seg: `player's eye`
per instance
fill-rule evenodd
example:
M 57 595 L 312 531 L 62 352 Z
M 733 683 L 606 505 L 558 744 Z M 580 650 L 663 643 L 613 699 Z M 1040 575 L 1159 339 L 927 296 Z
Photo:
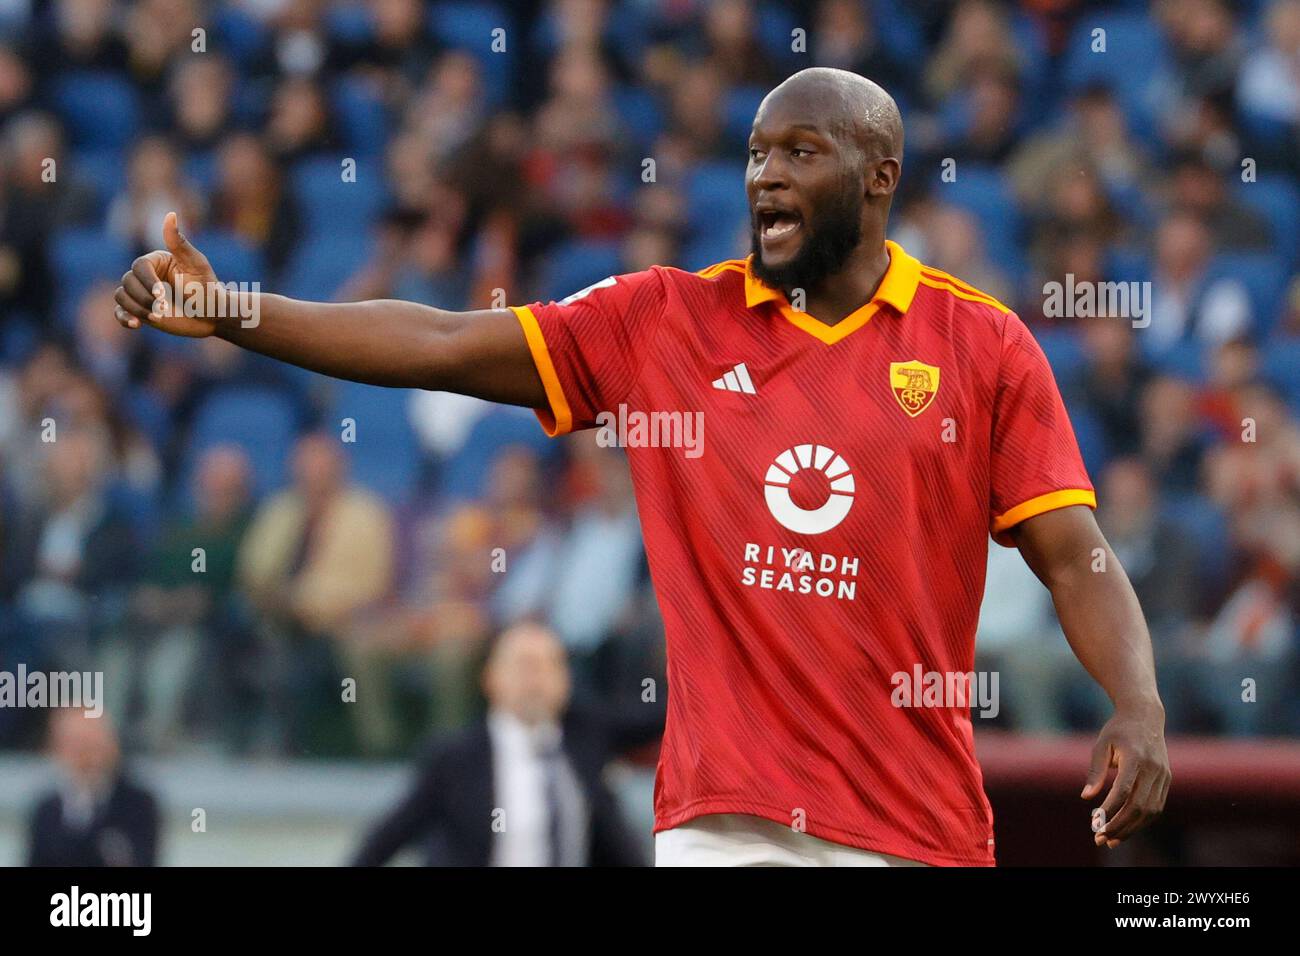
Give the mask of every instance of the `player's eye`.
M 751 161 L 759 161 L 762 157 L 762 151 L 754 147 L 749 147 L 749 156 Z
M 812 150 L 799 147 L 796 147 L 791 150 L 791 155 L 793 156 L 812 155 Z

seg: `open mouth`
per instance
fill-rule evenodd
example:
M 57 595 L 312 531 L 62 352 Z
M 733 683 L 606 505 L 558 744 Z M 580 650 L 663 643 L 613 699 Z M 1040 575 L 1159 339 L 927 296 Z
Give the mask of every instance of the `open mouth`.
M 758 213 L 760 236 L 765 240 L 773 241 L 785 238 L 797 231 L 801 225 L 801 219 L 796 213 L 772 210 L 768 210 Z

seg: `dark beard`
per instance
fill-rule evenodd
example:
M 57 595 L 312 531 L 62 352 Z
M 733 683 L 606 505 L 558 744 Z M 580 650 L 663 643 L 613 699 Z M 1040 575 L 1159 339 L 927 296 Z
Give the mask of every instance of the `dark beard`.
M 861 190 L 847 183 L 839 201 L 813 220 L 802 224 L 808 232 L 796 257 L 788 265 L 772 269 L 763 263 L 760 240 L 760 226 L 756 215 L 751 215 L 752 272 L 764 285 L 787 293 L 794 289 L 808 290 L 817 287 L 829 275 L 839 272 L 861 240 Z

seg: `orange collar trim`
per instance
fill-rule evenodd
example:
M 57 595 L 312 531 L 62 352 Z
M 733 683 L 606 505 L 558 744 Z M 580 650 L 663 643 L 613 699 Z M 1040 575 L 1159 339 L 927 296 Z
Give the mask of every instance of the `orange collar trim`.
M 780 313 L 795 326 L 828 344 L 834 344 L 864 325 L 884 305 L 890 306 L 901 316 L 907 312 L 915 295 L 921 276 L 921 263 L 892 241 L 886 239 L 885 244 L 890 256 L 889 265 L 871 301 L 858 309 L 834 325 L 828 325 L 803 312 L 795 310 L 782 292 L 762 284 L 751 272 L 752 255 L 746 258 L 744 275 L 746 306 L 752 308 L 768 300 L 777 302 Z

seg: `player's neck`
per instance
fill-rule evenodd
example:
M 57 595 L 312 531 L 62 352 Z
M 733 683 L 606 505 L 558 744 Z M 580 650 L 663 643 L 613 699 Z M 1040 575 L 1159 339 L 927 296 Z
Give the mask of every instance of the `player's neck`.
M 829 326 L 835 325 L 871 301 L 889 266 L 889 255 L 882 236 L 871 240 L 863 240 L 846 261 L 844 267 L 807 289 L 806 314 Z

